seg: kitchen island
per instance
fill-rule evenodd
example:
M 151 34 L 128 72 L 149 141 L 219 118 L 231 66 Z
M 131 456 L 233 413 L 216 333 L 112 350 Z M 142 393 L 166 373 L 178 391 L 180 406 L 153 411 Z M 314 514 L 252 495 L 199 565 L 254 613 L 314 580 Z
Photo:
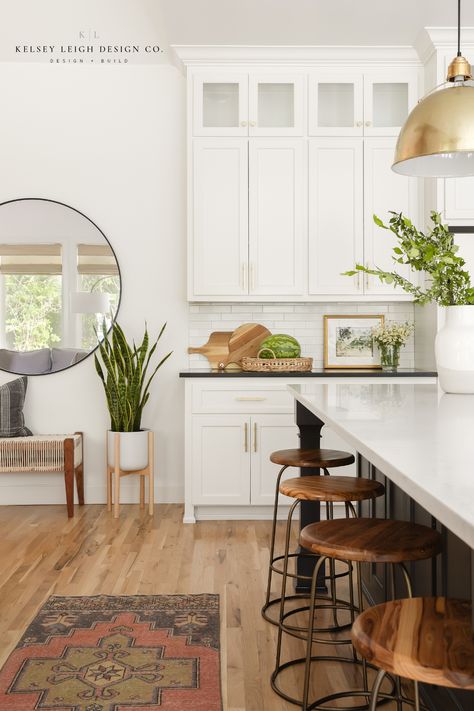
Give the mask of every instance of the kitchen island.
M 434 561 L 424 561 L 410 566 L 415 595 L 445 595 L 473 599 L 474 582 L 474 395 L 444 395 L 435 384 L 409 383 L 334 383 L 318 384 L 313 382 L 287 386 L 296 400 L 296 420 L 305 447 L 311 442 L 317 447 L 322 430 L 326 424 L 357 452 L 358 475 L 378 480 L 386 485 L 386 496 L 361 506 L 361 515 L 413 521 L 438 528 L 442 533 L 444 542 L 443 553 Z M 453 691 L 425 686 L 422 692 L 429 707 L 438 711 L 465 710 L 474 708 L 474 693 Z M 381 602 L 389 597 L 385 566 L 368 564 L 364 566 L 363 583 L 365 594 L 371 603 Z M 399 580 L 396 591 L 402 596 L 406 594 Z

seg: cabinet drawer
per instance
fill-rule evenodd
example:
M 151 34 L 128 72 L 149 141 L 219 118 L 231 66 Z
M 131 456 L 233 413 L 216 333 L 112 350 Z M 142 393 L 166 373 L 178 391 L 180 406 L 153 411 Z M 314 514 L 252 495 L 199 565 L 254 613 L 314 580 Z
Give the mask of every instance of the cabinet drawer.
M 199 385 L 194 385 L 192 392 L 192 411 L 196 413 L 243 413 L 247 414 L 264 412 L 283 413 L 292 413 L 294 408 L 294 400 L 285 387 L 273 387 L 231 386 L 225 387 L 208 385 L 204 387 Z

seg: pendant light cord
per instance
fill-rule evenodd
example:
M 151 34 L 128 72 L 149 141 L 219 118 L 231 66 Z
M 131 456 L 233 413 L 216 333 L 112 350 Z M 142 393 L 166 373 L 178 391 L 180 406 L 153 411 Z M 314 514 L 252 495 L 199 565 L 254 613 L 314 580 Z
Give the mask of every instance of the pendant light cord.
M 457 39 L 457 45 L 458 43 L 457 52 L 457 56 L 460 57 L 461 55 L 461 0 L 458 0 L 458 18 Z

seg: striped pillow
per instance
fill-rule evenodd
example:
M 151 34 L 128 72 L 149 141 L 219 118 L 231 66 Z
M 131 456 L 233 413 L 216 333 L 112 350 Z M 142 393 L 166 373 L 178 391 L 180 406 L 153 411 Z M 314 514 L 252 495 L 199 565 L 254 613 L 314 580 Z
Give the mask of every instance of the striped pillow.
M 0 437 L 16 437 L 33 435 L 32 433 L 25 425 L 23 409 L 27 386 L 27 377 L 22 377 L 7 383 L 0 387 Z

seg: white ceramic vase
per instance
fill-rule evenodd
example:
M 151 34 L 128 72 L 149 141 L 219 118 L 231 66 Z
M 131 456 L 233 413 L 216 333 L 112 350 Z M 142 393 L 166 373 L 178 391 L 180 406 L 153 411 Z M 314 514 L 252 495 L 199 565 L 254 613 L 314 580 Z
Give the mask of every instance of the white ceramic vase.
M 445 308 L 446 317 L 444 326 L 437 334 L 435 344 L 436 363 L 440 386 L 447 393 L 474 394 L 474 305 L 465 305 L 463 306 L 450 306 Z
M 108 430 L 107 434 L 108 442 L 108 462 L 111 467 L 115 467 L 115 436 L 119 434 L 120 446 L 119 457 L 120 469 L 124 471 L 132 471 L 142 469 L 148 466 L 148 430 L 144 429 L 137 432 L 116 432 Z

